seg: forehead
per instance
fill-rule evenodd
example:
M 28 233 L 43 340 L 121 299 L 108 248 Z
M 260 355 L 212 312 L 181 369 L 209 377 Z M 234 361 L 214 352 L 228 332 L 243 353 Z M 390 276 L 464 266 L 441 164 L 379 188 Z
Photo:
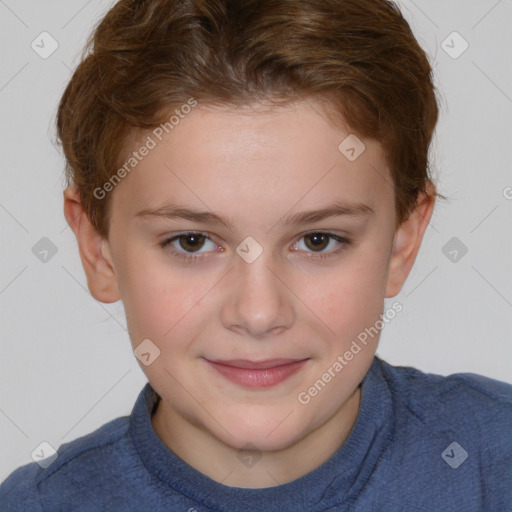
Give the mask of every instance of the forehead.
M 244 209 L 254 210 L 255 205 L 275 215 L 296 205 L 301 209 L 318 206 L 323 202 L 345 201 L 374 203 L 379 201 L 379 197 L 392 196 L 389 174 L 380 144 L 376 141 L 357 138 L 343 121 L 336 127 L 328 121 L 320 104 L 312 101 L 302 101 L 283 106 L 253 105 L 240 108 L 216 107 L 198 105 L 166 130 L 144 130 L 128 141 L 125 162 L 143 147 L 151 147 L 128 175 L 116 188 L 113 199 L 113 209 L 122 208 L 124 213 L 134 215 L 134 210 L 155 207 L 170 201 L 231 214 L 234 207 L 240 213 Z

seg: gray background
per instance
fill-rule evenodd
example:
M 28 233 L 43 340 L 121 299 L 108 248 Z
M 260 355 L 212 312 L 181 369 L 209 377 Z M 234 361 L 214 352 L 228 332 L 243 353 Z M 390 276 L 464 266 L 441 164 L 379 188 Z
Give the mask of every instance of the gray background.
M 130 348 L 122 304 L 103 305 L 89 295 L 74 236 L 63 218 L 63 157 L 52 144 L 57 104 L 91 28 L 113 2 L 0 0 L 1 66 L 0 70 L 1 142 L 0 224 L 2 237 L 0 253 L 0 434 L 0 481 L 16 467 L 31 461 L 30 454 L 43 440 L 55 447 L 90 432 L 116 416 L 128 414 L 145 379 Z M 512 58 L 512 0 L 405 0 L 400 3 L 418 39 L 431 56 L 441 99 L 441 114 L 432 155 L 441 191 L 450 201 L 438 204 L 415 266 L 401 293 L 386 304 L 399 300 L 405 309 L 384 329 L 378 354 L 391 363 L 415 366 L 425 371 L 444 374 L 469 371 L 512 382 L 511 362 L 512 292 L 512 175 L 511 168 Z M 58 42 L 58 49 L 45 59 L 30 47 L 33 41 L 42 47 L 40 35 L 45 30 Z M 57 250 L 42 260 L 41 238 L 47 237 Z M 45 39 L 44 51 L 51 49 L 49 38 Z M 460 54 L 466 40 L 468 49 Z M 462 255 L 462 243 L 468 251 Z

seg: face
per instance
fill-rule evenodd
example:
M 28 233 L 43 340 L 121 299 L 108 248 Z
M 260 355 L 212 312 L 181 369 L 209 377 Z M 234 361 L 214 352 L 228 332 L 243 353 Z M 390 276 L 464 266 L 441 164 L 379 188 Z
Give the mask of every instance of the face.
M 394 192 L 380 144 L 364 139 L 365 149 L 353 162 L 337 147 L 351 133 L 349 128 L 335 127 L 326 121 L 319 106 L 310 101 L 272 109 L 241 109 L 195 107 L 161 142 L 152 134 L 157 144 L 112 192 L 112 212 L 108 247 L 134 350 L 146 339 L 161 352 L 149 365 L 140 365 L 168 410 L 232 447 L 240 448 L 250 442 L 263 451 L 289 447 L 332 417 L 354 392 L 373 361 L 378 335 L 340 368 L 340 360 L 361 332 L 374 325 L 382 313 L 395 232 Z M 307 392 L 327 372 L 332 376 L 314 393 Z M 323 212 L 338 207 L 337 215 L 310 215 L 303 212 Z

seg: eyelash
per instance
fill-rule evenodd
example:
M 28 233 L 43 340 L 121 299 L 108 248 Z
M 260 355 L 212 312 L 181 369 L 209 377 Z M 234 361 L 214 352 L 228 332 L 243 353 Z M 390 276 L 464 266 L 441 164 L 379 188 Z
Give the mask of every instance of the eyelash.
M 329 232 L 317 231 L 311 231 L 302 235 L 299 240 L 308 235 L 318 234 L 325 235 L 341 244 L 339 248 L 326 253 L 309 253 L 310 255 L 305 257 L 312 259 L 323 259 L 337 255 L 346 249 L 352 242 L 346 238 L 334 234 Z M 163 249 L 174 241 L 184 236 L 195 234 L 200 235 L 204 235 L 206 239 L 213 242 L 209 236 L 206 233 L 193 231 L 186 231 L 178 234 L 159 243 L 159 246 Z M 206 256 L 182 253 L 174 248 L 172 248 L 170 252 L 177 257 L 187 262 L 191 262 L 204 259 Z

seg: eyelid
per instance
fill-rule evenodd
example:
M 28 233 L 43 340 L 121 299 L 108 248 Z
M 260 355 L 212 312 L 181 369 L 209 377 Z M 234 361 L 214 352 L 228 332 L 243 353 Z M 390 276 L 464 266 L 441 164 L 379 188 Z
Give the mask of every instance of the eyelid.
M 207 240 L 217 245 L 219 245 L 213 240 L 212 235 L 206 232 L 193 230 L 188 230 L 186 231 L 178 232 L 167 236 L 160 242 L 157 244 L 164 249 L 168 245 L 170 245 L 174 241 L 180 238 L 181 236 L 192 235 L 192 234 L 204 236 Z M 188 254 L 194 254 L 193 252 Z
M 327 252 L 321 252 L 294 250 L 292 252 L 306 252 L 304 257 L 316 260 L 324 259 L 338 254 L 348 248 L 352 243 L 351 239 L 343 235 L 338 234 L 332 230 L 313 229 L 301 233 L 296 236 L 296 241 L 291 245 L 295 246 L 301 239 L 309 234 L 322 234 L 327 235 L 330 239 L 334 240 L 339 244 L 338 248 Z M 208 240 L 215 244 L 210 233 L 201 231 L 189 230 L 175 233 L 167 237 L 161 242 L 158 245 L 165 250 L 167 246 L 176 240 L 181 236 L 192 234 L 202 235 Z M 207 258 L 208 253 L 197 252 L 195 253 L 189 253 L 176 250 L 171 246 L 170 252 L 178 258 L 189 262 L 198 261 Z M 225 251 L 221 247 L 221 252 Z

